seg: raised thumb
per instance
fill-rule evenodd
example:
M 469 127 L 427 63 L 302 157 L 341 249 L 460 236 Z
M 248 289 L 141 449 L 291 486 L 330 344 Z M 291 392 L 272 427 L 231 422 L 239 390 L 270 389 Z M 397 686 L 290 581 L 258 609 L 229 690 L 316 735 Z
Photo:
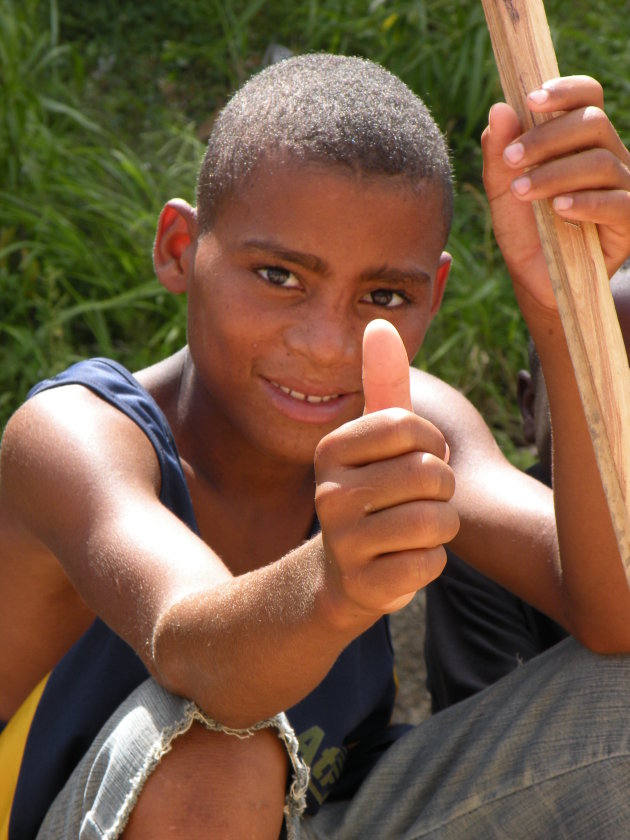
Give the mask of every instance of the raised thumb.
M 363 341 L 363 387 L 365 403 L 364 415 L 386 408 L 395 407 L 411 410 L 409 362 L 403 342 L 395 327 L 389 321 L 377 319 L 370 322 L 365 329 Z

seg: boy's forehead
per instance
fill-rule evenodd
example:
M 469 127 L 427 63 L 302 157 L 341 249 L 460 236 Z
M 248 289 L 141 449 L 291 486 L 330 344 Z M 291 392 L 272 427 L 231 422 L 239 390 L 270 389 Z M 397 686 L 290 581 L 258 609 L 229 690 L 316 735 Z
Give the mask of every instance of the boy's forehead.
M 223 203 L 223 210 L 236 207 L 249 212 L 252 219 L 273 224 L 282 215 L 289 218 L 299 227 L 300 217 L 293 214 L 299 208 L 330 216 L 338 212 L 343 201 L 342 215 L 347 226 L 360 223 L 364 204 L 370 205 L 373 223 L 391 213 L 394 206 L 398 217 L 408 216 L 410 226 L 416 223 L 424 238 L 430 233 L 432 240 L 440 239 L 440 250 L 444 247 L 446 238 L 445 204 L 444 187 L 438 179 L 413 179 L 400 175 L 393 176 L 362 171 L 338 163 L 296 158 L 285 154 L 267 153 L 260 157 L 254 169 L 238 182 Z M 427 219 L 431 220 L 429 232 L 426 223 Z M 287 212 L 278 214 L 279 209 Z
M 234 187 L 234 192 L 250 189 L 258 180 L 271 178 L 281 179 L 289 176 L 292 182 L 308 181 L 313 178 L 324 177 L 333 181 L 337 180 L 341 183 L 351 183 L 366 189 L 373 185 L 386 186 L 392 189 L 406 190 L 413 194 L 419 194 L 425 191 L 428 184 L 434 185 L 428 179 L 402 174 L 392 175 L 378 171 L 370 171 L 335 160 L 318 157 L 300 156 L 285 150 L 269 149 L 260 153 L 250 170 Z M 435 187 L 439 186 L 436 178 Z

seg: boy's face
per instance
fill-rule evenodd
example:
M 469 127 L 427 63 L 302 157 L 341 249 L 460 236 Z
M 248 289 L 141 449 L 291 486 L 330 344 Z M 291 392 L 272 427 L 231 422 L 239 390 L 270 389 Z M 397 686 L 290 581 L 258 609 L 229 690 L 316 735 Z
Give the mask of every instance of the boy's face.
M 428 183 L 419 194 L 386 178 L 359 179 L 331 167 L 290 163 L 265 166 L 220 207 L 214 229 L 199 239 L 188 283 L 188 340 L 201 388 L 225 423 L 222 430 L 236 436 L 234 445 L 247 441 L 262 452 L 298 463 L 312 463 L 315 446 L 326 433 L 363 413 L 361 338 L 367 323 L 377 317 L 386 318 L 397 327 L 411 360 L 419 349 L 431 319 L 439 307 L 450 261 L 442 252 L 444 230 L 440 187 Z

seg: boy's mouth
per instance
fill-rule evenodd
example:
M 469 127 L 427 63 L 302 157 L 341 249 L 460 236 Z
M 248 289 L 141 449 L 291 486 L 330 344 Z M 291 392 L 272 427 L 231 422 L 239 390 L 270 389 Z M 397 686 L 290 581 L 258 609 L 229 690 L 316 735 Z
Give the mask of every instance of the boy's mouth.
M 269 399 L 275 410 L 292 422 L 323 427 L 336 426 L 361 412 L 359 392 L 344 389 L 339 382 L 322 383 L 302 381 L 298 378 L 292 379 L 287 377 L 281 385 L 276 379 L 261 377 Z
M 334 399 L 338 399 L 341 395 L 337 394 L 322 395 L 306 394 L 282 385 L 274 381 L 270 380 L 271 384 L 282 392 L 296 400 L 303 401 L 313 404 L 317 404 L 329 402 Z

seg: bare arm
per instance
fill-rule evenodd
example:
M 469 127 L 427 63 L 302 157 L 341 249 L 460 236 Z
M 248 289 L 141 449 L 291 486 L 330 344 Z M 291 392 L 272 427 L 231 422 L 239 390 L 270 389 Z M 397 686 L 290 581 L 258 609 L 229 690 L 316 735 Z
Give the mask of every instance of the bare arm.
M 630 156 L 603 113 L 603 96 L 599 84 L 585 77 L 571 77 L 546 86 L 542 102 L 529 102 L 531 108 L 565 113 L 519 138 L 520 128 L 515 114 L 505 105 L 495 106 L 483 139 L 485 183 L 493 215 L 495 233 L 514 282 L 517 298 L 541 358 L 550 401 L 554 451 L 554 491 L 561 562 L 560 590 L 566 626 L 590 647 L 605 652 L 630 651 L 630 592 L 624 576 L 581 405 L 530 206 L 531 199 L 569 197 L 556 211 L 564 218 L 596 222 L 606 263 L 610 275 L 622 264 L 630 250 Z M 520 139 L 518 160 L 503 157 L 506 145 Z
M 159 502 L 159 468 L 151 445 L 134 423 L 81 387 L 68 386 L 39 394 L 20 409 L 7 427 L 2 450 L 2 504 L 7 515 L 41 552 L 31 551 L 30 569 L 46 564 L 58 584 L 67 590 L 66 575 L 90 610 L 99 615 L 138 652 L 157 679 L 169 689 L 193 699 L 212 716 L 232 726 L 244 726 L 296 703 L 321 681 L 343 648 L 387 611 L 404 601 L 439 572 L 444 562 L 439 545 L 455 533 L 458 519 L 449 501 L 453 488 L 451 472 L 441 459 L 445 444 L 439 431 L 407 410 L 380 411 L 343 426 L 323 440 L 318 451 L 318 508 L 324 534 L 259 570 L 234 578 L 217 555 Z M 27 579 L 14 567 L 15 588 L 38 604 L 29 607 L 29 616 L 38 616 L 38 634 L 45 638 L 57 628 L 62 616 L 50 608 L 43 591 L 29 592 Z M 401 482 L 401 468 L 419 470 L 426 478 L 408 485 Z M 36 667 L 23 674 L 21 683 L 37 680 Z M 71 636 L 81 633 L 85 620 L 75 622 Z M 26 630 L 23 623 L 15 628 L 15 640 Z M 408 369 L 403 345 L 403 368 Z M 50 661 L 59 651 L 49 650 Z
M 460 517 L 460 530 L 450 546 L 465 561 L 563 624 L 567 624 L 561 587 L 561 578 L 552 491 L 510 464 L 500 450 L 484 420 L 468 399 L 453 388 L 430 374 L 417 370 L 412 372 L 412 390 L 415 410 L 435 424 L 443 433 L 450 447 L 450 464 L 455 472 L 456 486 L 453 500 Z
M 7 720 L 37 683 L 42 679 L 89 625 L 93 619 L 93 614 L 74 589 L 51 552 L 24 527 L 7 505 L 0 501 L 0 635 L 0 720 Z
M 255 574 L 234 578 L 213 551 L 159 502 L 159 468 L 151 444 L 134 423 L 78 385 L 47 391 L 29 401 L 14 417 L 6 430 L 2 451 L 2 498 L 5 515 L 24 536 L 22 546 L 29 549 L 27 568 L 15 562 L 10 568 L 11 546 L 7 545 L 5 567 L 11 571 L 12 594 L 21 593 L 17 607 L 1 611 L 2 631 L 8 633 L 10 657 L 3 665 L 14 693 L 3 700 L 8 712 L 46 671 L 83 630 L 92 614 L 98 614 L 140 654 L 150 671 L 168 687 L 199 700 L 208 712 L 233 725 L 247 724 L 297 699 L 322 678 L 343 645 L 339 634 L 325 632 L 325 622 L 319 620 L 317 597 L 321 586 L 322 554 L 317 542 L 302 550 L 306 570 L 297 575 L 293 557 Z M 279 655 L 288 673 L 294 673 L 300 656 L 302 680 L 268 683 L 270 664 Z M 170 620 L 184 622 L 174 650 L 161 650 L 161 636 Z M 300 626 L 320 626 L 317 646 L 299 634 Z M 63 615 L 64 605 L 49 594 L 56 588 L 73 607 L 69 616 Z M 193 667 L 182 677 L 179 661 L 193 662 Z M 291 641 L 283 652 L 279 638 L 281 629 Z M 289 604 L 283 616 L 273 612 L 285 601 Z M 260 633 L 260 620 L 265 618 L 268 634 Z M 2 588 L 2 601 L 9 601 L 10 590 Z M 33 662 L 32 651 L 41 647 L 43 652 Z

